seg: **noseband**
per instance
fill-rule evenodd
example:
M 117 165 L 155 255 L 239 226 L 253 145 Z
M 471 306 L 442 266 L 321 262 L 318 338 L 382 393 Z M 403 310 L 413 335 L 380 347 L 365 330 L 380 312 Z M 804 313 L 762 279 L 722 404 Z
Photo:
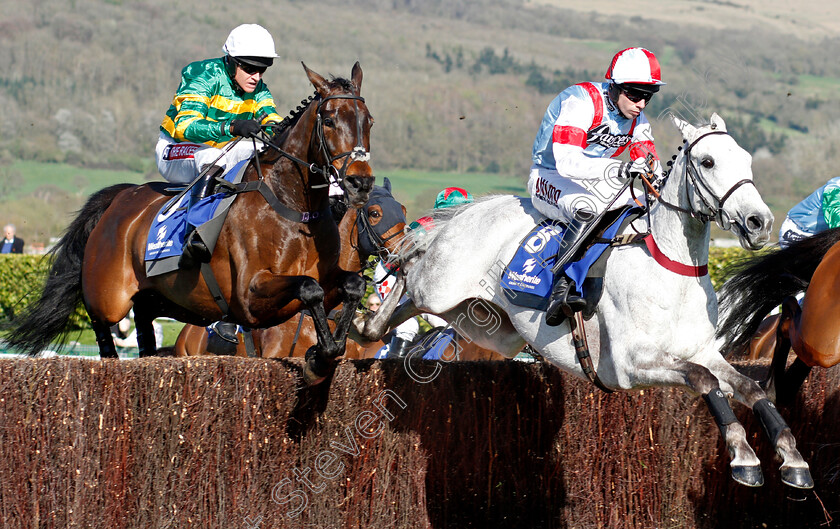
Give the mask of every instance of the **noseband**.
M 320 170 L 326 176 L 329 170 L 339 186 L 346 192 L 344 184 L 347 169 L 353 162 L 368 162 L 371 154 L 362 146 L 362 119 L 358 107 L 358 101 L 365 102 L 363 97 L 350 95 L 332 95 L 320 100 L 316 112 L 316 126 L 313 134 L 317 135 L 319 148 L 328 164 Z M 324 135 L 323 122 L 321 112 L 323 105 L 328 101 L 333 99 L 352 99 L 356 117 L 356 146 L 350 151 L 332 155 Z M 340 169 L 336 169 L 332 162 L 344 158 Z
M 696 139 L 684 149 L 684 155 L 686 159 L 683 177 L 686 181 L 690 181 L 698 196 L 710 213 L 704 213 L 684 208 L 666 201 L 661 195 L 657 197 L 659 202 L 668 209 L 685 213 L 704 222 L 715 221 L 721 229 L 727 230 L 731 227 L 732 221 L 723 209 L 725 201 L 738 189 L 745 184 L 755 185 L 752 179 L 743 179 L 734 184 L 721 198 L 717 198 L 707 183 L 702 180 L 700 173 L 690 156 L 691 151 L 698 142 L 708 136 L 717 135 L 729 135 L 724 131 L 713 131 L 702 135 Z M 690 205 L 689 187 L 685 185 L 686 193 L 686 200 Z M 703 194 L 709 195 L 710 199 Z

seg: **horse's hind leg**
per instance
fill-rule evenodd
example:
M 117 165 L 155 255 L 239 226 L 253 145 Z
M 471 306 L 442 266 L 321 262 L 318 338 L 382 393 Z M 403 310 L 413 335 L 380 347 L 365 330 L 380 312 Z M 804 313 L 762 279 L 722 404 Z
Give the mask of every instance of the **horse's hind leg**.
M 118 356 L 114 342 L 110 330 L 110 326 L 97 320 L 92 320 L 91 324 L 94 331 L 101 358 L 118 358 Z
M 156 356 L 156 343 L 153 324 L 151 319 L 144 317 L 138 317 L 135 310 L 135 327 L 140 357 Z
M 793 297 L 786 297 L 782 303 L 781 312 L 776 330 L 775 345 L 772 362 L 766 379 L 762 384 L 770 400 L 775 402 L 779 400 L 779 395 L 784 394 L 784 399 L 790 399 L 797 391 L 801 382 L 793 388 L 794 381 L 788 381 L 786 375 L 787 360 L 791 349 L 790 333 L 791 325 L 795 325 L 801 310 L 797 300 Z

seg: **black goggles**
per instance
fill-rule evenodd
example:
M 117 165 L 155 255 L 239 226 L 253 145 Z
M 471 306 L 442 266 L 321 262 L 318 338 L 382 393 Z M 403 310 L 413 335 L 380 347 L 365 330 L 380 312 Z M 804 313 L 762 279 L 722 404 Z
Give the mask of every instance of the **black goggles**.
M 264 74 L 268 67 L 262 66 L 257 66 L 252 64 L 246 63 L 237 59 L 234 59 L 236 65 L 244 72 L 249 75 L 260 74 Z
M 630 88 L 622 87 L 621 89 L 625 96 L 633 103 L 637 103 L 643 100 L 647 103 L 650 101 L 654 94 L 650 92 L 645 92 Z

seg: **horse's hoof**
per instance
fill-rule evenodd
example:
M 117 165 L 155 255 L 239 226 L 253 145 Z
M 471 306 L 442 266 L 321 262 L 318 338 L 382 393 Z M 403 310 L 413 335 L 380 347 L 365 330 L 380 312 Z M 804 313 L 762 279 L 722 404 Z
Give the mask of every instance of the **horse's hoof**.
M 732 477 L 736 482 L 749 487 L 761 487 L 764 483 L 764 478 L 760 466 L 731 466 L 731 473 Z
M 316 346 L 312 346 L 306 351 L 305 358 L 305 362 L 302 373 L 304 381 L 308 386 L 312 386 L 324 381 L 329 374 L 331 369 L 331 364 L 320 352 Z
M 815 485 L 808 467 L 781 467 L 781 472 L 782 482 L 786 485 L 799 489 L 812 489 Z

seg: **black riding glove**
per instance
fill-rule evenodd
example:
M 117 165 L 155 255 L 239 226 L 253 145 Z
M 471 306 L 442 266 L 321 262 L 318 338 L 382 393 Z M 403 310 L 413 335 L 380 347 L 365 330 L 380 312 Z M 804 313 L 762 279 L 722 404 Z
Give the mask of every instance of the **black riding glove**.
M 231 136 L 235 136 L 250 137 L 255 136 L 260 132 L 261 128 L 260 124 L 255 120 L 231 120 L 229 123 L 229 131 Z

